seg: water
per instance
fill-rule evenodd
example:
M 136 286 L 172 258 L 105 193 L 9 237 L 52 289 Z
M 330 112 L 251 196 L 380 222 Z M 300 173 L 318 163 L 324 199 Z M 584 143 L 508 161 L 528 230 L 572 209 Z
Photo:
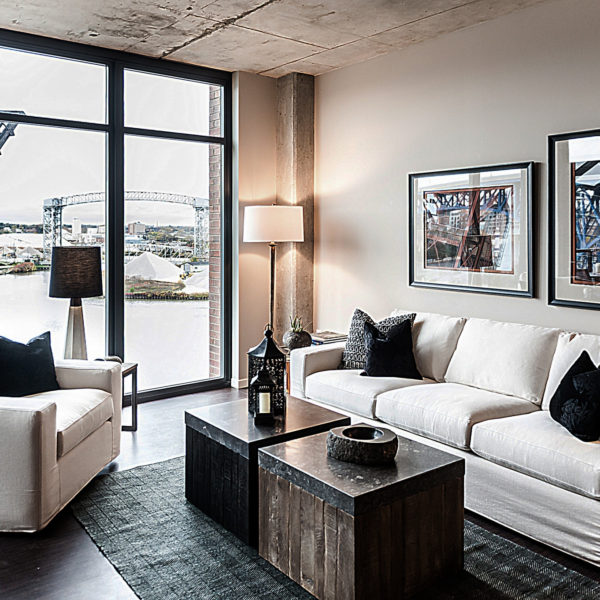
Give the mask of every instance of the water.
M 138 362 L 138 389 L 150 389 L 209 378 L 209 352 L 208 301 L 154 301 L 127 301 L 125 312 L 125 360 Z M 41 271 L 29 274 L 5 275 L 0 276 L 0 335 L 12 339 L 23 342 L 47 330 L 51 331 L 53 353 L 57 359 L 63 357 L 69 299 L 48 298 L 49 280 L 49 271 Z M 90 359 L 104 356 L 104 310 L 105 304 L 103 299 L 83 299 L 88 355 Z

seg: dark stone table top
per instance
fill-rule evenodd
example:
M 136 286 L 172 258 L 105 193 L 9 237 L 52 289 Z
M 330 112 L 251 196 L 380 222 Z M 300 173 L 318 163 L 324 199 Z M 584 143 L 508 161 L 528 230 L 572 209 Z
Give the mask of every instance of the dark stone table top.
M 309 435 L 335 427 L 350 424 L 350 418 L 335 412 L 293 397 L 287 397 L 285 420 L 277 417 L 273 425 L 256 426 L 252 416 L 248 414 L 248 405 L 246 400 L 222 403 L 185 411 L 185 424 L 190 427 L 247 458 L 255 454 L 258 448 L 286 441 L 302 435 Z
M 464 475 L 464 459 L 398 435 L 399 446 L 394 465 L 385 466 L 368 466 L 342 462 L 326 456 L 326 432 L 266 447 L 259 450 L 259 466 L 287 480 L 336 507 L 352 515 L 364 513 L 381 506 L 430 488 L 443 482 Z

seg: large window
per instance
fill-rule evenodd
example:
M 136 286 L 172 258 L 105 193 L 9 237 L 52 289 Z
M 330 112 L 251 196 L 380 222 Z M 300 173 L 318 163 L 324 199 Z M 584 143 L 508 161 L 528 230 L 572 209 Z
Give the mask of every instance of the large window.
M 68 301 L 47 297 L 51 251 L 54 245 L 100 245 L 102 250 L 105 296 L 83 300 L 89 358 L 113 354 L 139 363 L 139 385 L 147 398 L 227 383 L 229 378 L 230 250 L 230 74 L 7 32 L 0 31 L 0 335 L 23 341 L 50 329 L 56 357 L 63 355 Z

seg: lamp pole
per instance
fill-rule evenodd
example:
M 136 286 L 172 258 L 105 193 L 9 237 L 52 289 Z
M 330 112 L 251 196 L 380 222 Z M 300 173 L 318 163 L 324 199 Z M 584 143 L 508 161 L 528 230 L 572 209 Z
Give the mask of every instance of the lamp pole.
M 274 303 L 275 281 L 275 262 L 276 242 L 269 242 L 270 250 L 270 314 L 270 323 L 271 329 L 274 333 L 275 328 L 274 317 Z

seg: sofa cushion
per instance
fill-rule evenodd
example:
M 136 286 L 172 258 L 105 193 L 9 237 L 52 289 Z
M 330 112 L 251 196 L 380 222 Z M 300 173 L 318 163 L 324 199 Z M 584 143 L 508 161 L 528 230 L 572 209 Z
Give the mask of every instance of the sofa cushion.
M 567 371 L 583 352 L 587 351 L 592 361 L 596 366 L 600 364 L 600 336 L 584 334 L 575 334 L 566 332 L 562 332 L 559 337 L 549 374 L 547 383 L 543 398 L 542 408 L 548 411 L 551 400 Z
M 569 432 L 551 418 L 547 411 L 538 411 L 527 415 L 499 419 L 478 424 L 473 429 L 471 448 L 477 454 L 491 461 L 566 489 L 600 500 L 600 443 L 585 443 L 572 436 Z
M 375 414 L 375 406 L 378 395 L 391 390 L 409 386 L 418 386 L 428 383 L 435 383 L 430 380 L 420 380 L 391 377 L 369 377 L 360 375 L 361 370 L 330 370 L 315 373 L 307 377 L 305 387 L 306 397 L 326 404 L 338 407 L 368 418 L 373 418 Z
M 418 370 L 425 377 L 439 381 L 444 381 L 444 377 L 465 323 L 467 319 L 447 316 L 439 314 L 419 312 L 416 316 L 412 331 L 413 335 L 413 350 Z M 407 313 L 398 309 L 392 312 L 392 316 Z
M 535 404 L 541 404 L 560 330 L 513 323 L 506 323 L 481 319 L 468 319 L 464 326 L 445 376 L 446 381 L 468 385 L 494 392 L 523 398 Z
M 31 396 L 46 399 L 56 404 L 57 444 L 57 456 L 61 457 L 71 450 L 113 416 L 113 403 L 111 394 L 103 390 L 91 389 L 74 389 L 64 390 L 60 389 Z
M 530 402 L 519 398 L 499 394 L 458 384 L 441 383 L 434 386 L 424 386 L 395 390 L 382 394 L 378 397 L 375 412 L 377 418 L 389 424 L 447 444 L 462 449 L 469 449 L 472 426 L 482 421 L 526 413 L 540 410 Z

